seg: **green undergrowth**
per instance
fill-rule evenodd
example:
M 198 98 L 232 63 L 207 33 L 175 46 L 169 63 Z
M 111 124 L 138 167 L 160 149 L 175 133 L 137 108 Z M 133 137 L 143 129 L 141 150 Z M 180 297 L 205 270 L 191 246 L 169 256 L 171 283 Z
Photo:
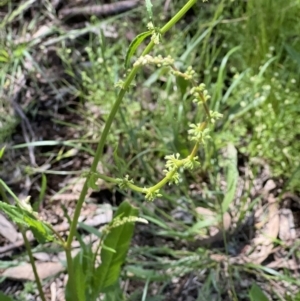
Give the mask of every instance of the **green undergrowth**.
M 254 300 L 264 294 L 258 286 L 234 287 L 242 279 L 258 279 L 259 284 L 276 280 L 294 284 L 299 287 L 299 282 L 293 275 L 252 265 L 234 266 L 225 272 L 222 264 L 210 259 L 210 249 L 205 247 L 190 250 L 188 246 L 196 234 L 204 233 L 208 225 L 196 215 L 195 208 L 199 206 L 207 207 L 218 213 L 227 210 L 234 197 L 235 189 L 223 191 L 221 185 L 224 178 L 235 188 L 237 180 L 237 156 L 241 154 L 254 173 L 259 174 L 258 166 L 266 164 L 271 167 L 271 176 L 284 181 L 289 191 L 299 191 L 300 113 L 299 89 L 300 73 L 300 2 L 296 0 L 288 0 L 284 2 L 268 0 L 228 1 L 212 1 L 197 6 L 171 32 L 166 35 L 155 49 L 153 55 L 172 56 L 175 60 L 175 66 L 183 71 L 192 65 L 198 75 L 200 82 L 204 82 L 211 94 L 210 108 L 225 115 L 216 125 L 212 138 L 198 155 L 202 164 L 196 173 L 185 171 L 178 186 L 165 188 L 156 206 L 144 202 L 144 198 L 138 194 L 121 192 L 126 198 L 130 198 L 142 211 L 143 215 L 151 224 L 137 226 L 136 241 L 130 250 L 127 262 L 122 273 L 122 278 L 137 287 L 130 295 L 128 300 L 162 300 L 173 284 L 190 274 L 202 283 L 196 288 L 199 300 L 241 300 Z M 122 178 L 127 175 L 143 186 L 151 185 L 164 176 L 164 159 L 166 155 L 179 153 L 183 157 L 190 153 L 192 145 L 188 139 L 187 130 L 190 123 L 203 117 L 190 100 L 188 84 L 184 80 L 170 77 L 166 68 L 147 66 L 141 70 L 125 97 L 106 142 L 104 158 L 101 163 L 106 175 Z M 115 38 L 106 37 L 105 32 L 88 32 L 88 37 L 81 37 L 72 42 L 71 36 L 65 33 L 64 38 L 55 44 L 65 72 L 70 78 L 62 82 L 76 95 L 76 109 L 71 109 L 81 116 L 80 121 L 74 120 L 67 125 L 79 130 L 83 138 L 77 144 L 93 153 L 94 149 L 89 142 L 97 139 L 102 131 L 109 112 L 117 96 L 115 88 L 125 72 L 124 58 L 131 39 L 125 36 L 130 32 L 132 37 L 147 30 L 147 14 L 140 9 L 116 19 L 114 26 L 119 36 Z M 0 50 L 0 63 L 4 71 L 0 81 L 3 88 L 9 85 L 7 75 L 17 71 L 27 53 L 24 49 L 20 52 L 7 43 Z M 0 122 L 9 129 L 0 138 L 0 143 L 11 134 L 17 122 L 13 116 L 10 122 L 3 116 Z M 159 4 L 154 3 L 154 26 L 160 26 L 164 17 Z M 184 1 L 171 1 L 169 8 L 170 12 L 176 11 Z M 224 151 L 228 151 L 228 144 L 234 150 L 231 158 L 224 158 Z M 217 252 L 231 253 L 226 241 Z M 284 300 L 273 289 L 270 293 L 274 300 Z M 17 56 L 11 63 L 7 56 L 8 49 Z M 105 22 L 93 17 L 91 24 L 95 26 Z M 137 54 L 133 56 L 132 63 L 142 51 L 137 48 Z M 150 238 L 143 244 L 143 236 Z M 226 299 L 228 291 L 231 297 Z
M 286 2 L 283 7 L 274 1 L 257 1 L 253 0 L 238 5 L 224 1 L 218 4 L 213 1 L 200 9 L 196 7 L 194 12 L 197 16 L 190 24 L 181 31 L 176 33 L 178 37 L 174 40 L 163 39 L 163 43 L 154 50 L 154 54 L 171 55 L 175 58 L 177 67 L 184 69 L 192 65 L 212 92 L 211 108 L 221 112 L 226 116 L 218 125 L 219 130 L 203 156 L 203 172 L 214 170 L 217 153 L 213 150 L 220 149 L 230 140 L 254 167 L 257 158 L 262 160 L 271 167 L 273 176 L 287 181 L 298 169 L 299 138 L 299 95 L 300 43 L 297 34 L 299 27 L 297 20 L 299 16 L 299 2 L 292 0 Z M 142 168 L 146 180 L 150 180 L 159 164 L 159 158 L 163 158 L 169 152 L 177 152 L 183 155 L 189 153 L 186 131 L 188 123 L 201 116 L 195 116 L 193 105 L 187 101 L 188 90 L 184 83 L 179 83 L 173 78 L 168 77 L 165 69 L 155 70 L 148 66 L 137 78 L 133 88 L 126 97 L 114 126 L 114 132 L 109 137 L 110 147 L 122 149 L 122 154 L 130 164 L 130 175 L 140 174 Z M 128 45 L 129 41 L 123 37 L 130 28 L 138 29 L 129 17 L 119 28 L 120 36 L 117 41 L 112 41 L 102 35 L 91 38 L 81 54 L 86 62 L 80 64 L 81 81 L 78 93 L 85 104 L 99 107 L 96 120 L 91 115 L 86 120 L 94 124 L 92 136 L 96 126 L 100 130 L 115 97 L 115 91 L 113 87 L 121 78 L 123 71 L 124 45 Z M 294 179 L 290 189 L 298 190 L 299 183 Z M 145 22 L 139 22 L 140 32 Z
M 284 180 L 287 190 L 298 191 L 300 186 L 298 174 L 300 145 L 299 140 L 299 82 L 300 42 L 297 34 L 300 30 L 298 21 L 300 1 L 290 0 L 284 4 L 272 1 L 251 0 L 247 2 L 211 1 L 203 7 L 196 7 L 189 17 L 188 27 L 181 24 L 169 35 L 176 34 L 176 39 L 163 38 L 162 43 L 155 48 L 153 55 L 171 55 L 175 60 L 176 67 L 184 71 L 191 65 L 212 93 L 211 108 L 223 113 L 224 117 L 217 125 L 217 129 L 203 151 L 199 152 L 202 164 L 197 173 L 185 172 L 179 185 L 161 192 L 166 202 L 151 210 L 143 205 L 144 214 L 154 225 L 146 228 L 146 235 L 157 237 L 163 242 L 170 240 L 169 245 L 161 246 L 138 247 L 132 249 L 123 275 L 124 279 L 142 281 L 142 287 L 132 294 L 129 300 L 149 300 L 145 296 L 153 294 L 152 288 L 159 286 L 159 292 L 154 300 L 159 300 L 175 277 L 180 277 L 207 268 L 209 277 L 198 293 L 198 301 L 215 295 L 217 300 L 222 300 L 229 286 L 234 300 L 237 293 L 240 300 L 248 300 L 248 292 L 235 292 L 234 285 L 240 278 L 255 274 L 262 281 L 271 281 L 273 276 L 255 266 L 239 268 L 235 267 L 230 271 L 232 278 L 218 284 L 214 281 L 223 277 L 221 265 L 211 261 L 205 248 L 190 252 L 181 251 L 182 243 L 192 240 L 195 233 L 208 226 L 199 221 L 193 229 L 197 216 L 194 211 L 197 206 L 206 206 L 219 213 L 225 198 L 229 205 L 234 196 L 220 191 L 221 180 L 220 173 L 228 170 L 228 162 L 222 153 L 230 142 L 244 158 L 254 174 L 259 175 L 259 167 L 265 164 L 271 167 L 271 177 Z M 196 111 L 194 106 L 188 99 L 188 87 L 185 82 L 169 77 L 166 69 L 147 66 L 140 73 L 129 91 L 113 125 L 113 130 L 108 140 L 111 151 L 103 162 L 105 170 L 113 176 L 127 175 L 145 186 L 154 183 L 158 177 L 163 178 L 163 158 L 169 153 L 179 153 L 182 157 L 188 154 L 191 146 L 187 136 L 188 124 L 200 118 L 202 113 Z M 83 54 L 88 63 L 83 63 L 80 69 L 82 80 L 77 88 L 83 104 L 100 106 L 96 119 L 87 111 L 86 123 L 92 122 L 100 132 L 107 113 L 115 98 L 115 93 L 112 86 L 122 79 L 124 56 L 123 47 L 131 42 L 123 38 L 130 27 L 139 32 L 146 31 L 146 21 L 132 23 L 130 18 L 119 27 L 120 36 L 117 42 L 103 36 L 91 37 Z M 293 276 L 276 273 L 274 279 L 299 284 Z M 117 168 L 111 166 L 111 152 L 115 153 L 112 159 L 119 164 Z M 132 197 L 140 204 L 144 199 L 133 193 Z M 177 219 L 175 212 L 181 212 L 181 218 Z M 250 295 L 258 292 L 252 287 Z M 247 211 L 240 214 L 245 217 Z M 202 188 L 206 193 L 200 194 Z

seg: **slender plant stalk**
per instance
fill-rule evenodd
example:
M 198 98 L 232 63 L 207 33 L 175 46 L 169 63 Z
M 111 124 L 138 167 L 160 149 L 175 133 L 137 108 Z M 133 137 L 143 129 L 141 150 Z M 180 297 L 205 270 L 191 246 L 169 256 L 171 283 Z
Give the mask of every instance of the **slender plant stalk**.
M 92 174 L 96 172 L 97 166 L 102 156 L 105 143 L 110 129 L 116 114 L 122 101 L 125 94 L 136 74 L 139 68 L 140 67 L 134 67 L 130 72 L 125 80 L 123 87 L 120 91 L 106 122 L 101 137 L 97 146 L 97 148 L 90 170 L 89 174 L 87 176 L 78 200 L 70 228 L 70 230 L 65 246 L 65 250 L 68 261 L 68 271 L 69 277 L 71 282 L 75 283 L 75 282 L 73 271 L 73 265 L 71 255 L 71 244 L 73 239 L 76 232 L 77 225 L 80 214 L 81 209 L 87 194 L 88 188 L 88 184 L 90 180 Z M 166 25 L 162 27 L 161 34 L 164 34 L 174 26 L 186 13 L 196 2 L 198 0 L 189 0 L 182 8 Z M 142 54 L 143 56 L 147 54 L 152 50 L 154 46 L 154 42 L 152 40 L 145 49 Z
M 74 290 L 76 291 L 77 284 L 76 283 L 76 279 L 74 274 L 73 259 L 72 260 L 71 246 L 70 249 L 71 250 L 65 249 L 67 264 L 68 274 L 68 278 L 70 282 L 70 287 Z M 76 293 L 76 300 L 72 300 L 75 301 L 80 301 L 82 300 L 78 300 L 78 297 Z
M 2 184 L 0 182 L 0 194 L 2 198 L 2 200 L 8 204 L 9 204 L 9 201 L 4 189 L 3 188 Z
M 26 235 L 26 231 L 24 229 L 20 224 L 19 227 L 22 234 L 27 252 L 29 257 L 30 263 L 32 267 L 35 279 L 39 293 L 39 295 L 42 300 L 42 301 L 46 301 L 46 299 L 43 291 L 41 282 L 38 274 L 37 271 L 34 258 L 32 252 L 31 247 Z

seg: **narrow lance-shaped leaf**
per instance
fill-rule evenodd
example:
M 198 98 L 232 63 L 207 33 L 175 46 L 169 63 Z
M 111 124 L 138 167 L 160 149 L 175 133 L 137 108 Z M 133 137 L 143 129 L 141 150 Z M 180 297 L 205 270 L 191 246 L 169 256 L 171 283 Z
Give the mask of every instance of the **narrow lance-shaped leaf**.
M 22 212 L 18 207 L 10 205 L 1 201 L 0 202 L 0 210 L 4 212 L 7 216 L 10 219 L 14 222 L 20 224 L 27 226 L 28 226 L 26 222 L 24 221 Z
M 52 241 L 54 238 L 51 232 L 46 223 L 35 218 L 32 214 L 27 214 L 29 215 L 25 215 L 24 218 L 33 234 L 39 243 L 44 243 L 47 241 Z
M 126 223 L 116 227 L 112 228 L 104 240 L 104 244 L 107 248 L 102 248 L 101 253 L 101 265 L 95 270 L 94 279 L 94 283 L 93 287 L 94 291 L 94 296 L 98 296 L 99 293 L 102 292 L 110 287 L 115 284 L 118 279 L 120 273 L 121 267 L 125 260 L 126 256 L 134 230 L 134 223 Z M 138 209 L 130 205 L 129 203 L 125 201 L 119 207 L 116 213 L 116 216 L 122 216 L 122 219 L 128 217 L 138 217 Z M 111 252 L 108 248 L 115 250 L 115 253 Z
M 140 44 L 144 41 L 145 38 L 151 35 L 151 31 L 146 31 L 148 32 L 144 32 L 136 36 L 132 42 L 131 43 L 127 51 L 126 57 L 125 60 L 125 68 L 128 68 L 130 61 L 131 58 Z
M 65 297 L 66 301 L 72 301 L 76 300 L 81 301 L 97 301 L 90 296 L 91 292 L 93 264 L 94 263 L 93 259 L 94 259 L 92 247 L 92 243 L 87 243 L 84 241 L 82 236 L 77 233 L 76 237 L 79 242 L 81 247 L 80 251 L 73 260 L 73 279 L 75 282 L 75 287 L 73 286 L 73 282 L 69 276 L 65 291 Z
M 86 276 L 84 272 L 84 269 L 82 259 L 81 261 L 82 256 L 81 252 L 77 254 L 73 260 L 73 270 L 75 279 L 76 287 L 72 287 L 70 281 L 68 281 L 66 286 L 65 293 L 65 297 L 66 301 L 71 301 L 76 300 L 85 301 L 86 299 Z
M 12 205 L 10 205 L 0 201 L 0 210 L 1 210 L 14 222 L 18 224 L 24 225 L 30 228 L 32 231 L 35 237 L 39 242 L 44 243 L 42 242 L 53 240 L 53 237 L 51 232 L 46 223 L 42 222 L 43 221 L 38 220 L 36 216 L 28 211 L 20 207 Z
M 118 281 L 112 288 L 110 291 L 105 294 L 104 301 L 116 301 L 125 300 L 124 295 L 123 297 L 123 292 L 120 286 L 120 284 Z

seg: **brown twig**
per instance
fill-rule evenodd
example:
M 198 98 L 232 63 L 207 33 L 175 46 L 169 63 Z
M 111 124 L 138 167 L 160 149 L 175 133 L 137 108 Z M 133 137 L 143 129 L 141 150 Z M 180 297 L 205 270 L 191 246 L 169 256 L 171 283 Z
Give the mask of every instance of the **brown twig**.
M 89 16 L 94 15 L 99 17 L 100 16 L 106 16 L 121 13 L 126 11 L 132 9 L 138 5 L 140 1 L 138 0 L 128 0 L 126 1 L 121 1 L 109 4 L 99 5 L 91 5 L 80 7 L 65 8 L 60 11 L 59 13 L 59 17 L 62 18 L 74 17 L 75 16 L 82 15 Z

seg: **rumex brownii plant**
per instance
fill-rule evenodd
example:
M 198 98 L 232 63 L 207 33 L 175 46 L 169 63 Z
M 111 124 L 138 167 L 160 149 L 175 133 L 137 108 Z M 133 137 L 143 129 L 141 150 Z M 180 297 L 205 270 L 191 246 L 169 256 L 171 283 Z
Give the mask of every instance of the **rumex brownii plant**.
M 199 147 L 207 142 L 212 127 L 216 120 L 223 116 L 218 112 L 210 111 L 207 102 L 211 98 L 203 83 L 197 83 L 195 71 L 190 66 L 184 72 L 176 68 L 172 57 L 153 56 L 149 55 L 154 46 L 160 43 L 162 36 L 175 25 L 196 2 L 196 0 L 189 0 L 167 24 L 161 28 L 154 27 L 152 20 L 151 2 L 147 0 L 146 5 L 150 18 L 148 25 L 148 31 L 137 36 L 130 45 L 125 60 L 125 67 L 129 66 L 130 60 L 138 47 L 147 37 L 152 37 L 148 45 L 136 61 L 123 82 L 118 82 L 117 86 L 121 88 L 105 124 L 90 170 L 84 174 L 86 179 L 76 205 L 74 215 L 69 219 L 70 225 L 69 235 L 66 240 L 57 233 L 50 224 L 41 220 L 36 212 L 32 209 L 28 198 L 23 201 L 19 200 L 6 184 L 0 179 L 0 190 L 4 202 L 0 202 L 0 207 L 13 221 L 17 223 L 23 235 L 41 299 L 46 300 L 42 289 L 42 285 L 37 272 L 29 243 L 26 236 L 26 230 L 31 229 L 39 242 L 53 241 L 61 245 L 65 251 L 66 255 L 68 278 L 65 295 L 67 301 L 96 300 L 101 292 L 108 292 L 117 283 L 121 266 L 124 262 L 133 232 L 135 222 L 148 222 L 138 216 L 138 209 L 134 207 L 128 202 L 124 202 L 120 205 L 112 222 L 99 233 L 100 241 L 95 252 L 91 247 L 84 244 L 77 233 L 78 219 L 89 188 L 98 189 L 97 182 L 99 178 L 115 184 L 122 189 L 129 189 L 144 194 L 147 201 L 152 201 L 156 198 L 161 196 L 160 191 L 167 184 L 178 184 L 181 171 L 186 170 L 192 170 L 200 165 L 197 154 Z M 190 83 L 191 88 L 190 94 L 197 107 L 203 107 L 206 116 L 204 120 L 191 124 L 188 133 L 189 139 L 194 145 L 189 155 L 181 159 L 179 154 L 172 154 L 165 157 L 166 161 L 164 172 L 165 177 L 151 187 L 139 187 L 128 175 L 123 178 L 113 178 L 96 172 L 97 166 L 103 155 L 103 149 L 111 126 L 125 94 L 140 68 L 146 65 L 154 65 L 158 67 L 167 67 L 171 76 L 179 77 Z M 71 245 L 75 236 L 79 239 L 82 248 L 80 252 L 74 259 L 71 254 Z M 14 199 L 16 204 L 11 206 L 5 196 L 5 189 Z

